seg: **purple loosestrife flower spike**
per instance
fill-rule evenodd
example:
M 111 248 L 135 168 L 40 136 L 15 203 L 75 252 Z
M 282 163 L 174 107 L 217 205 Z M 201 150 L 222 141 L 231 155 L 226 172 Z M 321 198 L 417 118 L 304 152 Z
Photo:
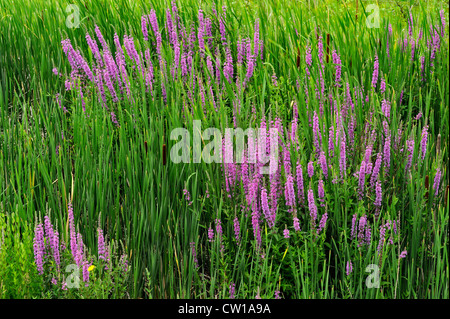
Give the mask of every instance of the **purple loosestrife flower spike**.
M 200 53 L 202 57 L 204 56 L 205 48 L 204 36 L 205 30 L 205 23 L 203 13 L 204 12 L 200 9 L 198 13 L 198 16 L 199 24 L 197 36 L 198 36 L 198 42 Z
M 307 171 L 308 169 L 308 174 L 309 178 L 313 178 L 312 177 L 314 174 L 314 168 L 313 163 L 311 160 L 308 164 Z
M 357 214 L 355 213 L 352 218 L 352 221 L 351 236 L 352 241 L 355 237 L 356 235 L 355 229 L 356 231 L 356 228 Z
M 364 186 L 365 178 L 366 166 L 366 162 L 364 161 L 363 160 L 360 167 L 359 176 L 359 180 L 358 184 L 359 192 L 358 190 L 359 196 L 359 198 L 361 201 L 364 195 Z
M 391 140 L 391 136 L 390 134 L 386 136 L 384 145 L 383 150 L 383 159 L 386 171 L 387 172 L 389 171 L 390 165 L 390 154 Z
M 381 167 L 382 161 L 382 154 L 380 153 L 378 153 L 372 173 L 370 181 L 371 188 L 372 187 L 374 186 L 376 181 Z
M 296 170 L 297 185 L 298 191 L 298 197 L 301 203 L 303 203 L 304 199 L 304 189 L 303 174 L 302 165 L 301 165 L 299 160 L 298 159 Z
M 313 126 L 314 144 L 317 155 L 319 155 L 320 150 L 320 146 L 319 139 L 321 139 L 320 135 L 319 120 L 317 113 L 314 110 L 313 121 Z
M 68 207 L 69 220 L 70 240 L 70 244 L 72 255 L 75 258 L 77 250 L 77 245 L 75 229 L 74 216 L 74 214 L 72 204 L 73 203 L 69 202 Z
M 378 56 L 376 55 L 375 54 L 374 68 L 372 78 L 372 87 L 375 88 L 376 88 L 378 80 L 379 64 L 378 60 Z
M 326 160 L 325 152 L 321 151 L 321 154 L 319 160 L 321 167 L 323 173 L 326 180 L 328 177 L 328 166 Z
M 340 153 L 340 159 L 339 163 L 340 167 L 340 174 L 342 180 L 346 175 L 346 144 L 345 133 L 343 129 L 341 129 L 341 134 Z
M 235 217 L 234 222 L 234 233 L 235 235 L 236 241 L 239 245 L 240 241 L 240 226 L 239 221 L 237 217 Z
M 435 190 L 435 196 L 437 196 L 439 191 L 439 187 L 442 173 L 440 169 L 438 168 L 436 172 L 433 185 L 433 189 Z
M 295 231 L 299 231 L 301 230 L 300 227 L 299 219 L 296 217 L 294 217 L 293 220 L 293 226 L 295 230 Z
M 59 235 L 58 231 L 55 231 L 52 244 L 53 248 L 53 254 L 55 262 L 59 269 L 60 263 L 60 248 L 59 239 Z
M 325 202 L 325 197 L 324 184 L 322 179 L 320 179 L 318 183 L 318 196 L 320 203 L 321 201 L 321 206 L 325 207 L 324 200 Z
M 348 276 L 352 273 L 353 269 L 352 267 L 352 263 L 351 261 L 347 261 L 346 266 L 346 275 Z
M 101 32 L 99 27 L 96 24 L 95 29 L 95 33 L 101 44 L 104 52 L 109 51 L 108 45 L 107 44 Z
M 259 52 L 259 40 L 260 42 L 259 35 L 259 24 L 258 20 L 255 21 L 254 34 L 254 56 L 257 57 Z
M 51 245 L 53 242 L 54 232 L 53 227 L 51 223 L 50 218 L 46 215 L 44 218 L 44 223 L 45 237 L 47 242 L 47 246 L 52 247 Z
M 415 143 L 414 139 L 412 139 L 406 141 L 406 146 L 408 153 L 408 161 L 406 165 L 405 169 L 406 173 L 411 168 L 412 164 L 413 155 L 414 151 L 414 147 Z
M 381 78 L 380 89 L 381 93 L 384 93 L 386 88 L 386 85 L 384 77 Z
M 317 207 L 314 200 L 314 194 L 312 189 L 309 189 L 308 192 L 308 203 L 310 214 L 312 226 L 313 230 L 315 227 L 315 222 L 317 218 Z
M 89 265 L 88 261 L 84 261 L 82 266 L 83 274 L 83 282 L 85 282 L 85 286 L 88 287 L 89 277 L 89 272 L 88 267 L 89 269 Z
M 428 125 L 427 125 L 423 128 L 421 136 L 421 159 L 424 160 L 426 155 L 427 142 L 428 134 Z
M 233 283 L 231 283 L 229 287 L 229 291 L 230 299 L 235 299 L 235 284 Z
M 86 39 L 89 46 L 96 60 L 99 67 L 101 68 L 104 66 L 102 58 L 96 41 L 94 40 L 96 39 L 92 39 L 88 32 L 86 35 Z
M 323 50 L 323 46 L 322 35 L 319 35 L 318 44 L 318 56 L 320 63 L 323 69 L 323 54 L 324 56 Z
M 375 188 L 376 198 L 374 204 L 374 205 L 376 208 L 376 214 L 377 216 L 379 211 L 380 211 L 382 203 L 382 189 L 380 181 L 377 181 L 376 184 Z
M 383 99 L 381 108 L 383 113 L 388 119 L 388 122 L 390 119 L 390 106 L 391 108 L 390 102 L 385 99 Z
M 141 23 L 142 31 L 144 38 L 145 41 L 148 41 L 148 31 L 147 26 L 148 20 L 148 16 L 144 15 L 141 18 Z
M 103 234 L 103 230 L 99 228 L 97 231 L 98 233 L 98 259 L 106 260 L 105 259 L 105 254 L 106 252 L 105 247 L 105 243 Z
M 190 245 L 192 254 L 194 261 L 194 266 L 197 270 L 199 268 L 197 256 L 195 246 L 195 242 L 191 242 Z
M 319 223 L 319 226 L 317 230 L 317 234 L 319 234 L 325 227 L 328 216 L 327 212 L 324 213 L 326 214 L 323 214 Z
M 35 228 L 35 233 L 33 245 L 35 261 L 37 268 L 39 274 L 42 275 L 43 273 L 44 257 L 44 252 L 45 248 L 44 243 L 44 233 L 43 226 L 40 222 Z
M 289 238 L 291 237 L 289 235 L 289 231 L 286 227 L 283 232 L 284 238 L 288 239 Z
M 214 230 L 210 227 L 209 226 L 208 233 L 208 238 L 209 242 L 212 242 L 214 237 Z
M 265 218 L 268 223 L 269 228 L 271 228 L 273 227 L 273 223 L 271 213 L 269 207 L 268 200 L 267 191 L 264 187 L 261 192 L 261 205 L 263 212 Z
M 295 206 L 295 200 L 294 181 L 293 176 L 290 174 L 288 174 L 285 186 L 285 193 L 286 205 L 289 206 L 290 206 L 290 211 L 293 211 Z
M 341 61 L 340 57 L 335 50 L 332 51 L 332 56 L 333 64 L 335 64 L 335 85 L 336 87 L 340 87 L 342 85 L 340 84 L 341 78 Z
M 400 259 L 406 258 L 407 254 L 407 250 L 404 250 L 404 252 L 403 250 L 399 256 Z
M 75 259 L 75 261 L 78 267 L 80 267 L 83 259 L 83 254 L 84 246 L 81 234 L 79 232 L 77 235 L 77 253 Z
M 275 299 L 281 299 L 280 292 L 279 290 L 275 290 Z

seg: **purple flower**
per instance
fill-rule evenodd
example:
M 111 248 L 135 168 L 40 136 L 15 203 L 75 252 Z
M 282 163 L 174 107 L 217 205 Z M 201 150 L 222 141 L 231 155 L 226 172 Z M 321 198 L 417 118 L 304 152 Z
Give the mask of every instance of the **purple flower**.
M 314 200 L 314 194 L 312 189 L 309 189 L 308 192 L 308 205 L 310 213 L 311 221 L 314 229 L 316 218 L 317 220 L 317 207 Z
M 383 157 L 384 163 L 386 170 L 386 172 L 388 172 L 390 167 L 390 154 L 391 140 L 391 136 L 390 134 L 386 136 L 384 145 L 383 150 Z
M 314 112 L 313 119 L 313 130 L 314 140 L 314 144 L 316 151 L 316 152 L 318 155 L 320 151 L 320 147 L 319 138 L 321 141 L 321 137 L 319 125 L 319 119 L 317 114 L 315 110 Z
M 53 239 L 53 245 L 52 243 L 53 249 L 53 254 L 55 262 L 58 267 L 60 266 L 60 253 L 59 246 L 60 248 L 59 239 L 59 235 L 58 231 L 55 231 Z
M 200 9 L 198 13 L 199 26 L 198 29 L 198 43 L 201 56 L 204 56 L 205 47 L 204 40 L 205 23 L 203 13 L 204 12 Z
M 234 230 L 236 242 L 239 244 L 240 242 L 240 226 L 239 221 L 237 217 L 235 217 L 234 222 Z
M 230 299 L 235 299 L 235 284 L 233 283 L 231 283 L 229 287 L 229 291 Z
M 334 136 L 335 138 L 334 130 L 334 126 L 331 126 L 329 130 L 328 148 L 328 153 L 331 158 L 333 158 L 334 154 L 334 147 L 335 149 L 334 142 Z
M 320 179 L 318 183 L 318 197 L 320 202 L 322 203 L 321 206 L 326 206 L 323 203 L 325 198 L 324 185 L 323 180 Z
M 81 263 L 83 259 L 83 251 L 84 246 L 81 234 L 79 232 L 77 235 L 77 250 L 75 258 L 75 262 L 79 268 L 81 265 Z
M 353 269 L 352 267 L 352 263 L 351 261 L 347 261 L 346 266 L 346 275 L 348 276 L 352 273 Z
M 261 206 L 265 217 L 268 224 L 269 228 L 272 228 L 273 226 L 273 222 L 271 214 L 269 207 L 267 193 L 267 191 L 264 187 L 261 192 Z
M 214 237 L 214 232 L 212 228 L 210 227 L 209 226 L 208 233 L 208 238 L 209 242 L 212 242 Z
M 128 255 L 124 254 L 120 256 L 119 264 L 123 272 L 126 273 L 128 270 L 128 261 L 127 256 Z
M 86 39 L 89 46 L 96 60 L 99 67 L 102 68 L 104 66 L 102 58 L 96 41 L 94 40 L 96 39 L 92 39 L 88 32 L 86 35 Z
M 312 65 L 312 59 L 311 50 L 310 46 L 307 46 L 306 49 L 306 53 L 305 60 L 307 65 L 310 66 Z
M 286 205 L 291 207 L 291 211 L 294 209 L 295 205 L 295 199 L 294 184 L 294 180 L 292 175 L 290 174 L 288 174 L 285 186 L 285 193 Z
M 419 112 L 414 119 L 417 120 L 419 120 L 422 116 L 423 115 L 422 112 Z
M 439 191 L 439 187 L 442 173 L 440 169 L 438 168 L 436 172 L 433 185 L 433 189 L 435 190 L 435 196 L 437 196 Z
M 303 203 L 304 199 L 304 192 L 303 177 L 302 166 L 298 159 L 297 163 L 296 172 L 297 183 L 298 191 L 298 197 L 301 203 Z
M 374 204 L 376 208 L 377 213 L 378 213 L 381 207 L 382 203 L 382 190 L 380 181 L 377 181 L 376 184 L 375 188 L 376 198 Z
M 98 259 L 106 260 L 105 256 L 106 252 L 105 247 L 105 242 L 102 229 L 98 228 L 97 233 L 98 231 Z
M 326 214 L 323 214 L 319 223 L 319 226 L 317 230 L 317 234 L 319 234 L 321 230 L 325 228 L 326 223 L 328 216 L 327 212 L 324 213 Z
M 363 160 L 360 167 L 359 176 L 358 189 L 359 187 L 358 195 L 359 193 L 359 199 L 362 200 L 364 193 L 365 174 L 366 172 L 366 162 Z
M 444 10 L 443 9 L 438 13 L 440 13 L 441 23 L 441 34 L 442 38 L 444 38 L 445 32 L 446 21 L 445 20 Z
M 219 219 L 215 219 L 216 227 L 216 236 L 217 236 L 221 237 L 223 233 L 221 224 L 221 220 Z
M 375 88 L 376 88 L 378 80 L 379 66 L 378 57 L 379 56 L 375 55 L 374 68 L 372 78 L 372 87 Z
M 385 99 L 384 98 L 382 102 L 382 106 L 381 108 L 383 113 L 388 119 L 389 121 L 390 119 L 390 106 L 391 108 L 390 102 Z
M 427 145 L 428 129 L 428 125 L 427 125 L 423 128 L 421 136 L 421 155 L 422 153 L 421 159 L 424 160 L 425 158 Z
M 399 256 L 400 259 L 402 259 L 406 257 L 407 255 L 407 250 L 403 250 Z
M 296 217 L 294 217 L 293 220 L 293 226 L 295 230 L 295 231 L 299 231 L 301 230 L 300 227 L 299 219 Z
M 95 29 L 95 33 L 101 44 L 104 52 L 107 51 L 109 51 L 109 49 L 103 36 L 101 32 L 99 27 L 96 24 Z
M 118 121 L 117 120 L 116 116 L 114 112 L 111 112 L 111 121 L 118 127 L 120 126 Z
M 341 73 L 341 61 L 340 57 L 337 53 L 336 50 L 333 50 L 332 53 L 332 58 L 333 62 L 335 65 L 335 85 L 336 87 L 340 87 Z
M 191 242 L 190 245 L 192 254 L 194 261 L 194 265 L 197 270 L 199 268 L 197 256 L 195 246 L 195 242 Z
M 341 132 L 342 136 L 341 138 L 340 149 L 340 159 L 339 163 L 340 167 L 340 171 L 341 179 L 342 179 L 345 177 L 346 173 L 346 150 L 345 133 L 342 128 Z
M 318 57 L 321 65 L 323 65 L 323 54 L 324 56 L 323 50 L 323 46 L 322 35 L 319 35 L 318 44 Z
M 284 238 L 288 239 L 289 238 L 291 237 L 289 235 L 289 231 L 286 227 L 283 232 Z
M 311 179 L 314 174 L 314 168 L 313 163 L 311 160 L 308 164 L 308 169 L 307 167 L 308 173 L 308 175 Z
M 35 261 L 37 268 L 39 274 L 42 275 L 43 273 L 44 257 L 45 244 L 44 246 L 44 233 L 43 226 L 40 222 L 35 228 L 35 234 L 33 244 L 34 253 Z
M 405 167 L 405 170 L 406 172 L 411 168 L 413 155 L 414 151 L 414 146 L 415 142 L 414 139 L 412 139 L 406 141 L 406 146 L 408 153 L 408 161 Z
M 356 235 L 355 229 L 356 231 L 355 225 L 356 227 L 357 215 L 356 213 L 355 213 L 352 218 L 352 221 L 351 236 L 352 241 L 355 237 Z
M 75 229 L 74 216 L 72 204 L 73 203 L 69 202 L 68 207 L 69 222 L 70 240 L 70 244 L 72 255 L 75 259 L 76 256 L 77 250 L 77 243 Z
M 85 282 L 85 284 L 86 288 L 89 284 L 88 285 L 89 279 L 89 272 L 88 267 L 89 269 L 89 265 L 88 261 L 84 261 L 82 266 L 83 276 L 83 282 Z
M 329 178 L 328 177 L 328 166 L 326 160 L 325 154 L 322 150 L 320 155 L 319 160 L 321 166 L 325 179 Z

